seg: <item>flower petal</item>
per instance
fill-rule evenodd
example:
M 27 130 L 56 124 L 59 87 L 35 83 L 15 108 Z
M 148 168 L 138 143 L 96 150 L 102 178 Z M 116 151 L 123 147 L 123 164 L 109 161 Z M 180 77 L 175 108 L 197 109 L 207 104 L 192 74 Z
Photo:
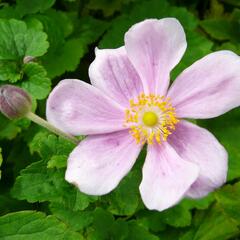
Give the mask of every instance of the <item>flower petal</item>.
M 92 85 L 93 85 L 101 90 L 107 95 L 118 102 L 120 104 L 126 107 L 129 106 L 129 100 L 139 95 L 139 93 L 143 91 L 142 83 L 139 76 L 129 60 L 126 53 L 125 46 L 117 49 L 96 50 L 96 57 L 90 66 L 89 70 L 89 74 L 91 81 Z
M 143 179 L 140 186 L 140 190 L 143 201 L 147 208 L 161 211 L 166 209 L 176 204 L 183 198 L 185 194 L 193 183 L 197 179 L 199 170 L 198 166 L 190 162 L 183 160 L 167 142 L 160 145 L 152 145 L 148 146 L 148 151 L 146 159 L 143 168 Z
M 74 184 L 84 193 L 92 195 L 100 195 L 107 194 L 117 186 L 122 178 L 129 172 L 136 160 L 141 149 L 141 145 L 137 145 L 127 130 L 109 134 L 92 136 L 88 137 L 77 146 L 71 154 L 68 160 L 68 164 L 65 179 L 69 182 Z
M 197 126 L 189 122 L 185 121 L 180 121 L 177 125 L 176 129 L 173 134 L 169 136 L 168 141 L 180 156 L 187 161 L 192 162 L 198 165 L 200 169 L 199 176 L 197 180 L 191 187 L 187 194 L 189 196 L 193 198 L 199 198 L 205 196 L 210 192 L 224 184 L 226 180 L 227 174 L 228 164 L 228 156 L 226 151 L 222 145 L 218 141 L 210 132 L 203 128 Z
M 60 129 L 74 135 L 83 135 L 92 134 L 107 133 L 124 129 L 123 125 L 124 117 L 124 109 L 119 105 L 91 85 L 79 80 L 72 80 L 68 79 L 60 82 L 51 93 L 47 102 L 47 117 L 48 121 Z
M 145 93 L 156 93 L 161 95 L 165 95 L 169 84 L 169 78 L 170 72 L 178 63 L 184 54 L 187 45 L 184 30 L 178 20 L 174 18 L 165 18 L 160 20 L 154 19 L 146 20 L 137 24 L 133 25 L 125 35 L 125 46 L 127 51 L 127 55 L 137 71 L 143 82 Z
M 237 55 L 229 51 L 220 51 L 210 54 L 196 62 L 184 71 L 180 75 L 175 81 L 169 91 L 168 96 L 172 99 L 172 103 L 176 110 L 177 116 L 181 118 L 211 118 L 222 114 L 240 105 L 240 99 L 239 95 L 240 89 L 240 57 Z

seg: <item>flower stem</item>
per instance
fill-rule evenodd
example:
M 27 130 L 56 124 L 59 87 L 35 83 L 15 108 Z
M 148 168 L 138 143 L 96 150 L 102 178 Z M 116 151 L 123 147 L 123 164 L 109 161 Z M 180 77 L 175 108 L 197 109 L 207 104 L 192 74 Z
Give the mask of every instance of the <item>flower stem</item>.
M 30 113 L 27 113 L 26 117 L 30 120 L 43 127 L 47 129 L 55 134 L 64 138 L 71 141 L 72 143 L 77 144 L 79 143 L 79 140 L 73 136 L 62 131 L 55 127 L 45 120 L 32 112 L 28 112 Z

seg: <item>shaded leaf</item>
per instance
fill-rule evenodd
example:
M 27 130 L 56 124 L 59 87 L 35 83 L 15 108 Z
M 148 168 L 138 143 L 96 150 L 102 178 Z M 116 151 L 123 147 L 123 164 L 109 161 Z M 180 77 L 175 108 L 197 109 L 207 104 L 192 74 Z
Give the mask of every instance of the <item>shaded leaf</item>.
M 3 162 L 1 151 L 2 153 L 2 149 L 0 147 L 0 166 L 1 168 L 2 160 Z M 1 169 L 0 171 L 0 180 L 1 178 Z
M 55 2 L 55 0 L 16 0 L 17 4 L 16 8 L 19 13 L 23 16 L 27 14 L 31 14 L 39 12 L 42 12 L 46 10 L 52 6 Z
M 220 207 L 221 207 L 224 212 L 231 218 L 238 222 L 240 225 L 240 214 L 239 216 L 240 208 L 240 200 L 239 202 L 240 196 L 240 182 L 238 182 L 233 185 L 226 185 L 215 194 Z
M 144 1 L 138 4 L 134 5 L 134 7 L 129 9 L 120 16 L 114 19 L 109 29 L 100 42 L 100 48 L 114 48 L 119 47 L 123 45 L 124 37 L 125 32 L 134 24 L 143 20 L 147 18 L 155 18 L 174 17 L 178 19 L 183 25 L 186 29 L 190 30 L 194 29 L 197 25 L 197 19 L 189 12 L 184 8 L 179 8 L 170 6 L 167 1 L 163 0 L 152 0 L 148 1 Z
M 122 180 L 120 184 L 112 193 L 107 196 L 107 198 L 109 202 L 109 211 L 114 214 L 119 215 L 130 215 L 134 214 L 138 207 L 140 202 L 140 196 L 138 187 L 140 183 L 141 179 L 141 175 L 140 175 L 139 171 L 132 171 Z

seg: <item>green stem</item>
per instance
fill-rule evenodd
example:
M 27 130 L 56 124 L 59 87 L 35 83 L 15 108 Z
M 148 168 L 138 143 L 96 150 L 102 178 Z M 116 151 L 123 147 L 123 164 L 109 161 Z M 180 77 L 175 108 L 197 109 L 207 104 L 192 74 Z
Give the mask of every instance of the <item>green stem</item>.
M 28 119 L 45 128 L 57 135 L 58 135 L 68 140 L 69 140 L 75 144 L 78 144 L 79 142 L 79 140 L 73 136 L 62 131 L 55 127 L 45 120 L 37 115 L 31 112 L 29 112 L 26 116 Z

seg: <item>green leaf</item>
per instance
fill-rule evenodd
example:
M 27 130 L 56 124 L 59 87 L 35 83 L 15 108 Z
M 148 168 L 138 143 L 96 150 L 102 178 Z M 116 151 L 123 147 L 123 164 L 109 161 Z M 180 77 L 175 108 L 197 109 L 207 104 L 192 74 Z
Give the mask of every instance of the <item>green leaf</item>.
M 185 53 L 179 64 L 175 67 L 171 73 L 171 79 L 174 80 L 181 72 L 192 64 L 196 61 L 205 56 L 205 55 L 210 53 L 213 46 L 213 42 L 212 42 L 206 38 L 201 34 L 197 32 L 192 31 L 188 31 L 186 32 L 187 42 L 187 48 Z
M 46 169 L 46 165 L 43 160 L 30 164 L 26 169 L 22 170 L 20 176 L 17 177 L 16 181 L 12 190 L 12 195 L 16 198 L 20 200 L 26 200 L 30 203 L 40 201 L 38 202 L 49 201 L 63 201 L 62 196 L 62 191 L 67 191 L 69 188 L 67 184 L 64 180 L 64 171 Z
M 37 30 L 34 28 L 30 28 L 27 33 L 25 37 L 25 42 L 26 50 L 24 55 L 27 56 L 36 57 L 44 55 L 46 53 L 49 46 L 49 44 L 47 41 L 47 35 L 41 31 Z
M 240 208 L 240 200 L 239 202 L 240 196 L 240 182 L 238 182 L 233 185 L 227 185 L 223 187 L 223 188 L 216 192 L 216 198 L 218 202 L 221 209 L 231 218 L 236 221 L 240 224 L 240 214 L 239 216 Z
M 227 216 L 222 212 L 221 207 L 220 209 L 218 205 L 216 205 L 210 209 L 206 212 L 205 216 L 200 225 L 201 226 L 198 226 L 193 238 L 190 239 L 193 240 L 225 240 L 238 235 L 240 232 L 239 228 L 238 228 L 236 223 L 235 223 Z M 185 240 L 184 238 L 180 240 Z
M 209 120 L 198 120 L 198 124 L 199 124 L 204 127 L 209 129 L 217 138 L 223 145 L 226 149 L 228 153 L 229 157 L 228 168 L 228 180 L 231 180 L 240 177 L 240 155 L 239 142 L 237 139 L 239 138 L 240 130 L 239 121 L 240 113 L 240 109 L 238 108 L 237 108 L 217 118 Z
M 223 41 L 224 40 L 230 40 L 230 39 L 237 42 L 240 36 L 240 30 L 237 29 L 240 27 L 240 25 L 238 25 L 228 19 L 208 19 L 200 22 L 200 25 L 212 38 Z
M 152 231 L 157 232 L 162 231 L 166 228 L 166 224 L 167 225 L 177 228 L 190 226 L 192 221 L 192 217 L 191 210 L 194 208 L 200 209 L 204 209 L 208 208 L 211 203 L 215 200 L 215 199 L 212 193 L 206 197 L 202 199 L 195 200 L 189 199 L 184 199 L 182 202 L 175 206 L 162 212 L 152 211 L 151 212 L 146 210 L 145 211 L 141 211 L 137 213 L 138 219 L 137 221 L 146 228 L 151 230 Z
M 157 240 L 160 239 L 156 236 L 152 234 L 142 227 L 138 225 L 136 221 L 130 221 L 128 225 L 129 232 L 128 237 L 127 239 L 136 240 Z
M 25 56 L 37 57 L 45 54 L 49 45 L 47 41 L 47 35 L 41 30 L 33 28 L 27 26 L 25 22 L 13 19 L 8 20 L 4 19 L 0 19 L 0 77 L 0 81 L 9 81 L 13 83 L 16 82 L 22 78 L 23 72 L 22 70 L 23 60 Z
M 47 73 L 45 69 L 40 65 L 32 62 L 30 63 L 25 64 L 23 69 L 24 73 L 25 74 L 23 78 L 24 80 L 22 83 L 22 87 L 28 91 L 34 98 L 39 99 L 45 99 L 49 93 L 51 89 L 51 80 L 47 77 Z
M 0 217 L 0 238 L 3 240 L 35 240 L 39 239 L 68 240 L 83 239 L 82 235 L 78 233 L 72 231 L 63 223 L 53 216 L 46 216 L 43 212 L 27 211 L 23 211 L 21 212 L 17 212 L 8 214 L 4 216 Z
M 111 229 L 110 230 L 111 239 L 118 240 L 122 240 L 129 239 L 128 236 L 128 231 L 129 227 L 127 222 L 122 219 L 117 219 L 112 225 Z
M 62 168 L 66 167 L 67 161 L 65 160 L 69 157 L 66 155 L 54 155 L 56 156 L 52 156 L 50 160 L 48 162 L 47 167 L 50 168 Z
M 43 25 L 40 20 L 36 19 L 34 16 L 33 14 L 33 16 L 29 16 L 25 18 L 24 19 L 25 23 L 26 23 L 28 28 L 38 30 L 43 31 L 44 28 Z
M 91 237 L 89 238 L 93 240 L 107 239 L 111 239 L 110 236 L 110 230 L 113 224 L 114 220 L 114 218 L 111 213 L 108 212 L 100 208 L 96 208 L 94 212 L 93 226 L 92 226 L 94 230 L 90 235 Z
M 6 138 L 7 139 L 11 139 L 15 138 L 17 134 L 21 131 L 21 128 L 14 124 L 14 121 L 11 121 L 9 120 L 0 113 L 0 139 Z
M 187 198 L 182 201 L 181 204 L 183 206 L 184 206 L 189 209 L 194 209 L 192 208 L 201 209 L 199 210 L 207 209 L 215 200 L 214 194 L 211 193 L 206 196 L 206 197 L 198 199 L 187 199 Z
M 15 7 L 11 6 L 6 4 L 6 5 L 1 6 L 0 11 L 0 18 L 3 18 L 7 19 L 16 18 L 16 19 L 20 18 L 19 13 L 17 12 Z
M 22 60 L 24 56 L 29 56 L 36 57 L 41 56 L 46 53 L 48 47 L 47 36 L 44 32 L 31 28 L 28 29 L 25 22 L 13 19 L 8 20 L 0 19 L 0 33 L 1 31 L 0 40 L 0 60 Z
M 37 132 L 32 140 L 29 145 L 31 154 L 32 153 L 38 153 L 40 156 L 45 162 L 50 160 L 54 157 L 60 157 L 65 156 L 67 157 L 73 149 L 74 148 L 74 144 L 64 139 L 58 137 L 46 131 L 40 131 L 38 132 Z
M 42 23 L 44 31 L 47 33 L 48 39 L 50 45 L 48 50 L 48 54 L 52 54 L 53 52 L 60 51 L 60 49 L 65 42 L 65 38 L 69 36 L 72 33 L 73 29 L 73 24 L 71 20 L 65 12 L 53 10 L 53 9 L 48 10 L 44 15 L 42 14 L 34 15 L 34 17 Z
M 76 37 L 80 38 L 83 43 L 87 45 L 88 44 L 92 43 L 98 40 L 98 39 L 104 32 L 109 26 L 109 24 L 108 22 L 97 19 L 94 18 L 89 16 L 83 17 L 79 19 L 76 15 L 74 15 L 75 29 L 74 33 L 74 37 Z
M 86 45 L 81 43 L 81 39 L 78 39 L 74 38 L 76 39 L 71 39 L 66 42 L 61 48 L 59 48 L 57 52 L 50 53 L 44 58 L 43 63 L 48 73 L 48 74 L 51 78 L 62 75 L 64 72 L 69 71 L 74 71 L 77 67 L 80 62 L 80 60 L 83 56 L 86 51 Z
M 2 152 L 2 149 L 0 147 L 0 167 L 1 165 L 3 160 L 1 152 Z M 1 169 L 0 171 L 0 180 L 1 178 Z
M 31 14 L 39 12 L 42 12 L 50 8 L 55 2 L 55 0 L 18 0 L 16 1 L 17 3 L 16 10 L 21 14 L 19 15 L 23 16 L 27 14 Z
M 240 7 L 240 3 L 239 0 L 221 0 L 224 2 L 230 4 L 234 6 Z
M 31 203 L 36 202 L 42 202 L 47 201 L 60 203 L 67 207 L 72 209 L 73 211 L 82 210 L 88 207 L 91 202 L 96 201 L 96 197 L 91 197 L 84 194 L 80 192 L 72 186 L 67 183 L 64 178 L 65 171 L 61 169 L 48 169 L 44 161 L 38 161 L 30 165 L 25 169 L 21 171 L 20 176 L 18 176 L 11 192 L 14 197 L 20 200 L 26 200 Z
M 56 18 L 57 13 L 55 13 L 54 18 L 48 19 L 43 19 L 41 18 L 49 35 L 50 44 L 50 48 L 48 54 L 43 57 L 43 64 L 47 70 L 48 74 L 51 78 L 62 75 L 65 71 L 74 71 L 79 64 L 82 57 L 83 57 L 87 50 L 88 45 L 92 43 L 103 33 L 107 26 L 105 22 L 89 17 L 84 18 L 80 19 L 76 19 L 76 16 L 73 17 L 76 29 L 71 38 L 66 39 L 67 35 L 63 32 L 67 31 L 60 27 L 62 23 L 64 27 L 65 22 L 61 23 L 58 18 Z M 72 27 L 73 22 L 69 22 L 69 28 Z
M 0 81 L 5 81 L 9 80 L 12 83 L 16 82 L 21 79 L 21 69 L 19 65 L 15 62 L 14 61 L 10 61 L 6 60 L 7 61 L 0 61 Z
M 90 10 L 102 10 L 105 16 L 110 16 L 114 14 L 114 12 L 115 12 L 121 9 L 123 5 L 129 3 L 129 2 L 133 2 L 135 0 L 111 0 L 113 1 L 107 0 L 90 0 L 87 5 L 86 8 Z
M 143 210 L 138 212 L 137 213 L 137 220 L 138 224 L 142 226 L 148 230 L 150 230 L 154 232 L 158 232 L 162 231 L 166 228 L 166 224 L 162 221 L 162 216 L 160 212 L 154 211 Z
M 232 51 L 237 54 L 239 55 L 240 53 L 240 44 L 234 44 L 230 42 L 224 42 L 224 43 L 220 45 L 217 49 L 218 50 L 228 50 Z
M 25 201 L 20 201 L 12 198 L 8 192 L 7 193 L 1 194 L 0 195 L 0 216 L 1 216 L 8 213 L 15 211 L 19 211 L 27 209 L 31 209 L 32 207 L 33 206 Z
M 181 204 L 180 204 L 162 212 L 163 213 L 159 213 L 161 216 L 162 222 L 174 227 L 185 227 L 190 225 L 191 224 L 191 220 L 192 218 L 191 213 L 187 207 Z
M 22 21 L 17 20 L 13 19 L 8 20 L 0 19 L 0 33 L 1 31 L 0 40 L 0 60 L 16 60 L 25 56 L 26 49 L 25 40 L 25 34 L 28 32 L 26 24 Z
M 108 212 L 100 208 L 96 208 L 96 209 L 93 213 L 94 218 L 93 221 L 91 228 L 89 228 L 88 237 L 87 239 L 96 240 L 103 240 L 108 239 L 121 240 L 132 239 L 128 237 L 129 233 L 129 227 L 128 222 L 127 222 L 122 219 L 117 219 L 115 222 L 113 216 Z
M 109 201 L 109 206 L 108 210 L 112 213 L 118 215 L 133 215 L 137 209 L 139 205 L 140 201 L 140 198 L 138 186 L 139 186 L 141 179 L 141 175 L 139 171 L 132 171 L 124 178 L 120 184 L 112 193 L 107 196 L 107 200 Z
M 134 5 L 134 7 L 129 9 L 120 16 L 116 18 L 112 21 L 111 26 L 100 42 L 100 48 L 114 48 L 119 47 L 123 45 L 124 37 L 125 32 L 134 24 L 143 20 L 147 18 L 155 18 L 174 17 L 178 19 L 182 23 L 185 29 L 192 30 L 197 27 L 197 19 L 189 12 L 184 8 L 173 7 L 169 5 L 167 1 L 163 0 L 151 0 L 149 1 L 144 1 L 138 4 Z
M 51 203 L 50 205 L 50 209 L 53 214 L 62 221 L 66 223 L 68 225 L 75 231 L 80 231 L 89 226 L 93 221 L 93 213 L 89 211 L 74 211 L 61 204 L 57 203 Z
M 65 169 L 63 168 L 58 169 L 54 168 L 47 168 L 47 162 L 55 156 L 68 156 L 73 148 L 73 144 L 64 139 L 60 139 L 53 135 L 49 134 L 46 132 L 38 132 L 30 144 L 30 150 L 32 153 L 37 152 L 43 160 L 38 161 L 31 164 L 26 168 L 21 171 L 20 176 L 17 177 L 12 191 L 12 195 L 19 200 L 26 200 L 31 203 L 48 201 L 53 202 L 60 203 L 74 211 L 82 210 L 88 207 L 90 203 L 96 201 L 96 197 L 88 196 L 80 192 L 71 185 L 66 182 L 64 177 L 65 173 Z

